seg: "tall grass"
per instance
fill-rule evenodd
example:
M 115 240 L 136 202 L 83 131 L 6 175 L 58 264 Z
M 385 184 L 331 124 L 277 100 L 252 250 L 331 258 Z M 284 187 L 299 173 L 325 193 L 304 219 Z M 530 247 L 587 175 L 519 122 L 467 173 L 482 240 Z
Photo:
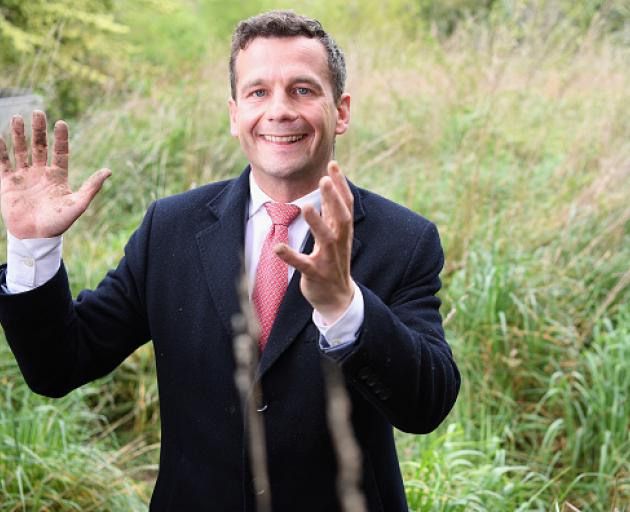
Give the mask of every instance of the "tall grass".
M 337 157 L 349 178 L 431 218 L 439 225 L 446 254 L 442 300 L 447 333 L 463 376 L 463 389 L 453 412 L 439 430 L 427 436 L 396 436 L 411 509 L 421 511 L 630 510 L 630 371 L 630 286 L 630 117 L 630 49 L 595 16 L 585 27 L 560 14 L 554 2 L 526 2 L 513 17 L 482 21 L 464 17 L 448 36 L 436 29 L 412 28 L 393 2 L 377 25 L 367 12 L 310 4 L 346 49 L 353 102 L 351 131 L 339 139 Z M 108 166 L 115 172 L 97 200 L 65 238 L 65 254 L 74 290 L 94 285 L 119 258 L 125 242 L 152 199 L 238 173 L 245 163 L 237 142 L 228 135 L 227 33 L 221 28 L 199 68 L 187 63 L 177 78 L 153 84 L 142 81 L 125 85 L 133 91 L 122 100 L 106 98 L 72 126 L 73 180 L 78 183 L 97 167 Z M 157 463 L 159 418 L 151 347 L 142 347 L 112 375 L 58 402 L 34 397 L 26 389 L 6 348 L 0 354 L 2 397 L 0 401 L 0 508 L 10 510 L 77 507 L 88 510 L 139 510 L 145 507 Z
M 97 442 L 106 426 L 105 419 L 97 408 L 91 409 L 86 405 L 100 394 L 99 386 L 90 385 L 59 401 L 52 401 L 35 395 L 23 384 L 4 343 L 0 352 L 0 363 L 2 390 L 0 413 L 0 510 L 74 510 L 78 511 L 127 510 L 141 510 L 148 499 L 150 489 L 141 480 L 133 481 L 144 469 L 136 463 L 143 453 L 151 449 L 142 438 L 121 447 L 113 436 L 105 442 Z M 130 460 L 137 461 L 129 468 Z

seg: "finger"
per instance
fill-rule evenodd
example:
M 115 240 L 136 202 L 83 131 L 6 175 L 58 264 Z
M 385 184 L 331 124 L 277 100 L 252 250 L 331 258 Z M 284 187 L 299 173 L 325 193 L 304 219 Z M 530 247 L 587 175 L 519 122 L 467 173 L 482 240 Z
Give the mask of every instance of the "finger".
M 101 169 L 88 178 L 76 193 L 80 204 L 83 209 L 86 209 L 96 194 L 101 188 L 105 180 L 111 175 L 111 171 L 108 169 Z
M 352 213 L 353 210 L 354 197 L 346 179 L 341 170 L 337 162 L 333 160 L 328 165 L 328 173 L 338 191 L 341 195 L 344 202 Z
M 26 140 L 24 132 L 24 122 L 21 116 L 17 115 L 12 117 L 12 137 L 15 160 L 15 168 L 19 169 L 28 167 L 28 156 Z
M 352 217 L 349 210 L 337 190 L 334 186 L 330 177 L 324 177 L 320 182 L 320 186 L 322 197 L 322 207 L 326 213 L 325 220 L 333 229 L 335 233 L 346 233 L 350 224 L 351 226 Z
M 33 167 L 44 167 L 47 165 L 48 155 L 47 130 L 47 122 L 45 112 L 36 109 L 32 114 L 32 138 L 31 142 L 32 158 L 32 163 Z
M 54 130 L 54 138 L 53 165 L 68 171 L 69 151 L 69 147 L 68 126 L 65 122 L 60 120 L 55 123 Z
M 334 235 L 330 228 L 316 210 L 310 205 L 303 206 L 303 212 L 304 218 L 309 226 L 315 239 L 320 245 L 327 245 L 334 241 Z
M 11 172 L 11 164 L 8 153 L 6 144 L 3 137 L 0 136 L 0 175 L 4 175 L 6 173 Z
M 307 275 L 311 274 L 313 266 L 308 255 L 297 252 L 285 244 L 277 244 L 274 248 L 275 254 L 287 264 L 293 267 L 301 273 Z

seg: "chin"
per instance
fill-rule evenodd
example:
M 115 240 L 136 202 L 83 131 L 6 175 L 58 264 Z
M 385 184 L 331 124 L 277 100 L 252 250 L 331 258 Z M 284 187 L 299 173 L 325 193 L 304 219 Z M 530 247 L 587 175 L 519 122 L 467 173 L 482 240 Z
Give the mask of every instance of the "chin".
M 290 164 L 279 162 L 277 163 L 258 168 L 262 169 L 263 174 L 279 179 L 295 180 L 309 176 L 312 172 L 309 166 Z

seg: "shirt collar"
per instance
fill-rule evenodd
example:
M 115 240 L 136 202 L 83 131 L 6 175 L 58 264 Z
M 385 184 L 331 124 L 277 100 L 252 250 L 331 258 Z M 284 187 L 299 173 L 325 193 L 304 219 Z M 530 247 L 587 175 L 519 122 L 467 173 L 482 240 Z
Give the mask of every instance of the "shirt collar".
M 253 177 L 253 174 L 250 170 L 249 178 L 250 196 L 248 218 L 250 218 L 256 214 L 263 206 L 266 202 L 274 202 L 256 183 Z M 319 187 L 311 192 L 289 203 L 295 205 L 301 208 L 310 203 L 318 212 L 321 210 L 321 193 Z

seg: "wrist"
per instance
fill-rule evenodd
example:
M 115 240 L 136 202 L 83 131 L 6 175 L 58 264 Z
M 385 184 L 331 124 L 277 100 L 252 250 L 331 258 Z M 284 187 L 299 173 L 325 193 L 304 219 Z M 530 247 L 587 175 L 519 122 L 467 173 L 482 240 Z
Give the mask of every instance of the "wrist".
M 317 311 L 326 325 L 331 325 L 334 323 L 346 312 L 353 300 L 355 291 L 355 284 L 351 280 L 349 290 L 341 294 L 325 304 L 321 304 L 314 307 Z

